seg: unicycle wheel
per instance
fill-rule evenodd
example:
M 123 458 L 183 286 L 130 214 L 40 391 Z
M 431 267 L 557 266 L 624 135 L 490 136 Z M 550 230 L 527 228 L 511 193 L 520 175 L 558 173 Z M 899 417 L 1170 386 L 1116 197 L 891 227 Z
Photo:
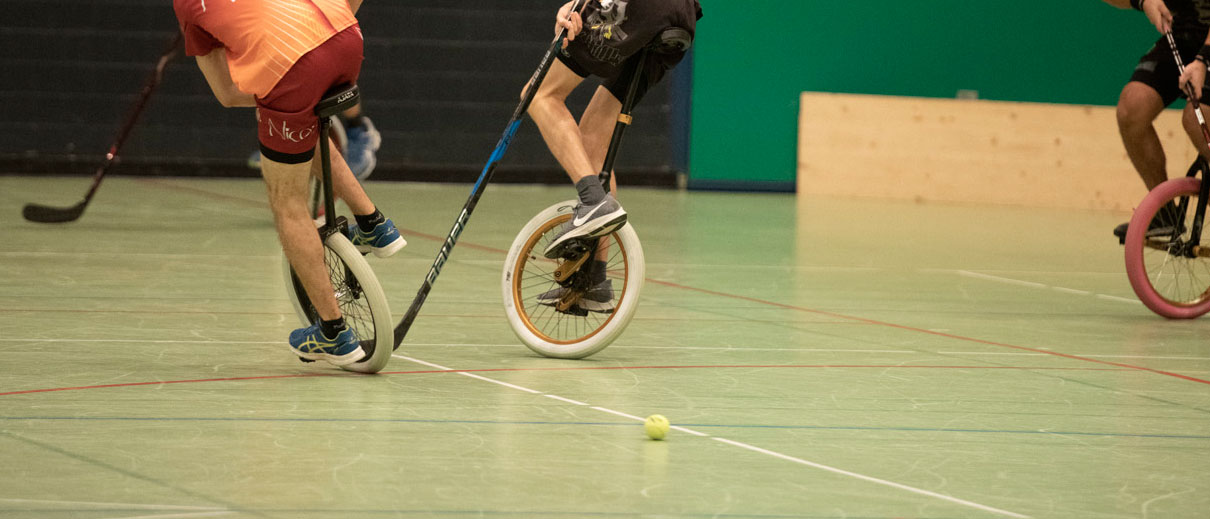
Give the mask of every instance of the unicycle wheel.
M 1210 226 L 1203 226 L 1198 240 L 1192 235 L 1196 209 L 1207 202 L 1199 197 L 1201 182 L 1196 178 L 1185 177 L 1166 181 L 1155 188 L 1144 198 L 1130 220 L 1125 243 L 1126 270 L 1132 287 L 1143 304 L 1159 315 L 1174 319 L 1186 319 L 1198 317 L 1210 311 L 1210 246 Z
M 346 323 L 356 334 L 366 355 L 361 361 L 340 367 L 346 370 L 364 373 L 376 373 L 385 367 L 392 353 L 393 335 L 393 323 L 385 294 L 375 275 L 363 256 L 341 232 L 330 234 L 324 242 L 324 260 L 337 301 Z M 319 316 L 299 279 L 287 260 L 283 257 L 283 270 L 287 292 L 299 318 L 304 325 L 309 325 L 319 320 Z
M 628 224 L 601 238 L 599 249 L 604 251 L 606 284 L 588 277 L 589 262 L 599 257 L 585 259 L 578 268 L 569 268 L 574 259 L 546 259 L 543 253 L 563 224 L 571 219 L 575 200 L 549 206 L 528 222 L 514 240 L 505 262 L 502 280 L 503 301 L 510 327 L 526 346 L 540 355 L 549 357 L 575 359 L 587 357 L 605 348 L 623 332 L 636 310 L 644 278 L 645 262 L 641 245 L 633 227 Z M 613 297 L 603 297 L 600 289 L 607 285 Z M 562 281 L 555 279 L 567 275 Z

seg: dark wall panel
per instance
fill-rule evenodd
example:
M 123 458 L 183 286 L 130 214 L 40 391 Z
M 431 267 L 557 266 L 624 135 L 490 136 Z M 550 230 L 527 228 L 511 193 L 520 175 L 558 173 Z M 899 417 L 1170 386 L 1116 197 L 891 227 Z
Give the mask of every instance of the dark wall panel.
M 368 0 L 359 15 L 367 41 L 361 81 L 365 109 L 384 136 L 376 179 L 470 180 L 480 171 L 517 103 L 519 93 L 552 37 L 552 18 L 561 0 Z M 51 169 L 57 172 L 85 172 L 106 149 L 177 25 L 168 0 L 0 0 L 0 66 L 9 73 L 0 84 L 0 104 L 5 124 L 0 126 L 0 173 Z M 208 174 L 254 174 L 241 166 L 256 146 L 252 110 L 219 107 L 190 57 L 173 62 L 142 120 L 123 149 L 124 170 L 131 173 Z M 636 125 L 629 131 L 618 166 L 632 183 L 669 185 L 675 180 L 674 153 L 669 147 L 673 121 L 669 90 L 675 81 L 667 81 L 651 92 L 635 113 Z M 532 123 L 526 122 L 501 166 L 501 181 L 562 181 L 561 174 Z M 570 101 L 574 112 L 582 109 L 592 91 L 584 87 Z

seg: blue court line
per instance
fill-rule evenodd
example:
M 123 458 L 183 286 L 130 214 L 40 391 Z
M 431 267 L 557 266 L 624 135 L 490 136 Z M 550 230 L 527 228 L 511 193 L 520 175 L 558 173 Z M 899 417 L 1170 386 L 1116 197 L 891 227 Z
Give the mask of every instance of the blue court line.
M 16 416 L 12 417 L 0 417 L 1 421 L 37 421 L 41 420 L 82 421 L 181 421 L 273 422 L 294 423 L 310 422 L 321 423 L 392 423 L 447 424 L 511 425 L 560 425 L 637 427 L 642 424 L 631 422 L 544 421 L 462 420 L 406 419 L 315 418 L 260 418 L 228 417 L 94 417 L 38 416 Z M 945 432 L 958 433 L 1047 435 L 1070 436 L 1209 440 L 1210 435 L 1151 434 L 1071 431 L 941 428 L 841 426 L 783 425 L 700 424 L 693 423 L 674 423 L 673 425 L 690 428 L 814 430 L 829 431 Z

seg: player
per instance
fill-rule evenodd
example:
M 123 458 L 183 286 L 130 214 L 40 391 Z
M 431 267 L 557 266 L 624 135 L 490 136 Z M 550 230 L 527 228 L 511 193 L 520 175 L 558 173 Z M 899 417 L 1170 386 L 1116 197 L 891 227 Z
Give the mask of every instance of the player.
M 572 12 L 573 2 L 568 2 L 557 12 L 555 32 L 567 28 L 565 45 L 536 93 L 528 112 L 537 125 L 548 147 L 575 185 L 579 198 L 573 216 L 544 252 L 547 258 L 559 257 L 568 243 L 576 238 L 601 236 L 610 233 L 625 224 L 627 213 L 612 195 L 606 193 L 597 174 L 603 166 L 614 128 L 630 83 L 635 74 L 640 74 L 638 100 L 683 58 L 684 52 L 651 54 L 643 70 L 636 70 L 640 51 L 668 28 L 677 27 L 687 30 L 692 38 L 701 10 L 698 0 L 588 0 L 579 12 Z M 611 283 L 606 278 L 603 249 L 588 267 L 593 286 L 577 303 L 581 309 L 598 312 L 612 312 L 614 298 Z M 602 82 L 577 123 L 566 104 L 567 97 L 589 74 L 601 78 Z M 539 303 L 553 306 L 567 289 L 558 288 L 538 296 Z M 611 192 L 617 193 L 615 175 L 611 181 Z
M 193 55 L 219 102 L 228 107 L 255 106 L 263 176 L 281 245 L 322 320 L 291 333 L 288 340 L 296 356 L 343 365 L 359 361 L 366 355 L 341 315 L 325 266 L 323 246 L 308 211 L 308 179 L 321 169 L 314 157 L 319 136 L 315 105 L 331 87 L 357 81 L 362 60 L 363 40 L 355 14 L 362 0 L 174 0 L 174 8 L 186 40 L 186 54 Z M 369 199 L 339 154 L 333 154 L 331 159 L 334 193 L 351 208 L 357 223 L 352 232 L 352 242 L 364 251 L 373 250 L 379 257 L 393 254 L 406 244 L 391 220 L 384 217 Z
M 1153 123 L 1163 109 L 1182 96 L 1178 82 L 1179 73 L 1164 32 L 1171 31 L 1177 44 L 1177 49 L 1188 68 L 1205 69 L 1204 61 L 1193 62 L 1207 40 L 1207 32 L 1210 27 L 1210 0 L 1103 0 L 1120 8 L 1132 7 L 1144 12 L 1149 20 L 1161 34 L 1157 41 L 1139 61 L 1129 81 L 1122 90 L 1117 106 L 1117 117 L 1121 136 L 1129 158 L 1149 191 L 1167 179 L 1165 154 Z M 1206 145 L 1192 113 L 1192 108 L 1187 106 L 1183 123 L 1186 131 L 1199 150 L 1205 153 Z M 1169 211 L 1161 211 L 1161 217 L 1153 220 L 1148 230 L 1148 236 L 1168 234 L 1172 229 L 1168 218 L 1163 218 Z M 1114 229 L 1114 235 L 1123 241 L 1129 224 L 1122 224 Z M 1210 54 L 1202 52 L 1205 57 L 1210 58 Z

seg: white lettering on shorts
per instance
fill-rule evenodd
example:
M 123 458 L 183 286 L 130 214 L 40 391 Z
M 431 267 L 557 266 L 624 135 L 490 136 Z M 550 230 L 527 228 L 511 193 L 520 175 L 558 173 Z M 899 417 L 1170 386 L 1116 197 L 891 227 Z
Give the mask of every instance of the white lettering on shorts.
M 301 130 L 291 129 L 285 121 L 281 121 L 280 126 L 271 118 L 267 117 L 266 118 L 270 137 L 278 137 L 283 140 L 295 143 L 302 142 L 307 139 L 315 132 L 317 123 L 313 123 L 308 127 Z

